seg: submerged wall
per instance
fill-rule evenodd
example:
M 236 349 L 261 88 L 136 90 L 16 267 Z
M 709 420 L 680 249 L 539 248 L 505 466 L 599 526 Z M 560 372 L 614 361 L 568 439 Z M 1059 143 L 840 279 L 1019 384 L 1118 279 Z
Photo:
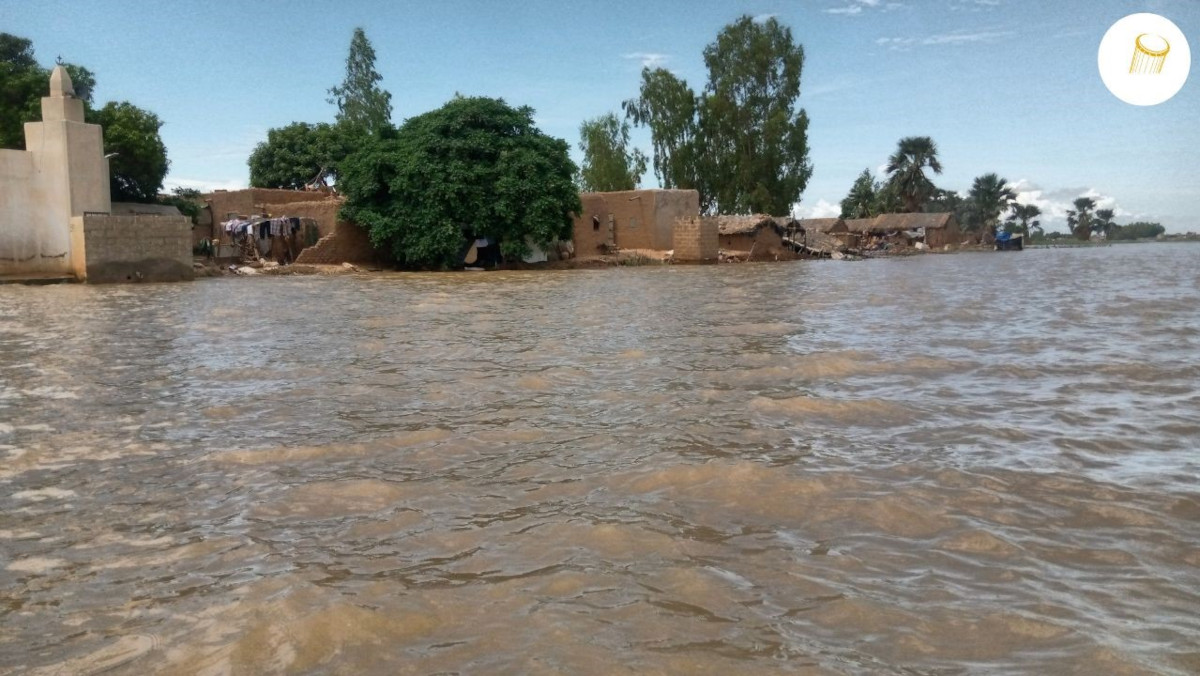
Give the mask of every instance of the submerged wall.
M 716 262 L 719 255 L 719 236 L 718 225 L 715 219 L 702 219 L 697 217 L 677 220 L 674 226 L 674 249 L 673 260 L 680 262 Z
M 142 282 L 173 282 L 193 279 L 191 228 L 191 220 L 184 216 L 126 215 L 119 216 L 95 214 L 70 219 L 73 239 L 83 247 L 76 246 L 74 258 L 77 278 L 90 283 Z

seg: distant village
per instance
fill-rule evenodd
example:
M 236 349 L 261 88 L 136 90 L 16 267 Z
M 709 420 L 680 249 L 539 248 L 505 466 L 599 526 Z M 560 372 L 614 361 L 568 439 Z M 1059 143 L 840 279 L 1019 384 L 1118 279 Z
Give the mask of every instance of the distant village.
M 535 126 L 532 109 L 492 98 L 456 96 L 442 107 L 392 125 L 391 94 L 380 87 L 373 48 L 361 28 L 353 32 L 344 83 L 328 90 L 338 109 L 336 124 L 296 122 L 271 131 L 249 157 L 250 189 L 160 195 L 169 164 L 156 115 L 124 101 L 93 108 L 94 75 L 84 67 L 62 62 L 47 71 L 35 61 L 30 40 L 2 33 L 2 84 L 24 103 L 22 113 L 0 123 L 0 281 L 170 282 L 224 274 L 254 275 L 361 269 L 460 270 L 599 267 L 613 265 L 770 262 L 803 259 L 854 259 L 973 250 L 1021 250 L 1030 242 L 1059 246 L 1080 242 L 1166 238 L 1157 223 L 1115 224 L 1113 212 L 1082 195 L 1068 214 L 1069 235 L 1041 232 L 1038 207 L 1018 204 L 1010 184 L 994 173 L 980 175 L 966 196 L 936 187 L 927 173 L 942 173 L 936 146 L 930 137 L 904 137 L 889 158 L 885 182 L 864 169 L 841 204 L 841 218 L 798 219 L 791 215 L 813 171 L 808 152 L 808 114 L 797 106 L 804 49 L 778 20 L 744 16 L 726 26 L 709 48 L 715 60 L 745 67 L 712 70 L 707 88 L 699 93 L 664 68 L 643 68 L 638 96 L 623 102 L 624 118 L 608 113 L 581 123 L 582 164 L 571 161 L 566 141 L 545 135 Z M 765 62 L 780 78 L 753 98 L 743 94 Z M 629 144 L 630 124 L 649 128 L 654 148 L 651 158 Z M 650 163 L 662 189 L 638 189 Z M 753 43 L 772 45 L 765 59 L 738 46 Z
M 743 215 L 701 216 L 697 190 L 643 189 L 639 190 L 581 194 L 582 212 L 574 214 L 571 238 L 544 249 L 530 241 L 530 253 L 517 261 L 504 260 L 497 243 L 485 239 L 462 241 L 461 268 L 478 269 L 497 267 L 588 267 L 656 263 L 716 263 L 786 261 L 809 258 L 841 259 L 956 250 L 966 241 L 953 214 L 889 214 L 863 219 L 797 219 L 791 216 Z M 192 239 L 195 253 L 221 268 L 274 270 L 286 265 L 382 267 L 386 264 L 362 227 L 338 217 L 343 198 L 329 190 L 310 191 L 251 188 L 233 191 L 216 191 L 202 195 Z M 284 231 L 271 227 L 283 220 L 290 224 Z

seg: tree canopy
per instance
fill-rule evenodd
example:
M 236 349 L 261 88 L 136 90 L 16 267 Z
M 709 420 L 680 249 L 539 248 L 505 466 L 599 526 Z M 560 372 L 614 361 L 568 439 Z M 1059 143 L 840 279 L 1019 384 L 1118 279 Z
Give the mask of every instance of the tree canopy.
M 684 80 L 661 68 L 644 68 L 641 75 L 640 96 L 622 103 L 626 116 L 636 125 L 649 127 L 651 133 L 654 170 L 661 186 L 667 189 L 696 189 L 702 192 L 698 162 L 701 140 L 698 136 L 697 101 L 694 93 Z
M 812 173 L 807 140 L 808 117 L 804 109 L 797 109 L 804 55 L 803 47 L 795 43 L 790 29 L 772 17 L 762 22 L 745 15 L 723 29 L 703 53 L 709 76 L 702 107 L 702 127 L 705 139 L 703 166 L 709 176 L 713 201 L 726 213 L 790 214 L 793 204 L 798 201 Z
M 1074 209 L 1067 211 L 1067 221 L 1072 234 L 1081 241 L 1088 241 L 1091 235 L 1094 216 L 1092 212 L 1096 205 L 1095 200 L 1088 197 L 1079 197 L 1073 201 Z
M 906 137 L 899 140 L 897 149 L 889 158 L 886 171 L 889 176 L 889 182 L 895 189 L 903 202 L 905 210 L 910 213 L 918 212 L 935 192 L 936 187 L 923 171 L 927 168 L 938 174 L 942 171 L 936 145 L 930 137 Z
M 529 253 L 526 237 L 542 247 L 570 236 L 573 214 L 582 209 L 573 177 L 576 171 L 565 141 L 545 135 L 535 127 L 531 107 L 513 108 L 500 99 L 457 97 L 438 109 L 410 119 L 397 132 L 368 140 L 343 162 L 338 184 L 346 199 L 341 215 L 367 228 L 374 245 L 401 265 L 413 267 L 458 267 L 465 242 L 478 238 L 498 239 L 504 257 L 517 258 Z
M 858 219 L 867 218 L 877 215 L 877 199 L 880 186 L 874 178 L 869 169 L 864 169 L 852 185 L 848 194 L 841 202 L 841 208 L 840 217 L 846 219 Z
M 249 157 L 250 183 L 251 187 L 295 189 L 302 189 L 309 183 L 322 178 L 336 179 L 340 163 L 353 149 L 355 142 L 355 133 L 344 125 L 334 125 L 327 123 L 312 124 L 300 122 L 295 122 L 284 127 L 269 130 L 267 140 L 259 143 Z
M 1009 209 L 1016 197 L 1006 180 L 993 173 L 988 173 L 975 178 L 968 197 L 972 218 L 971 229 L 979 230 L 984 242 L 994 241 L 1000 216 Z
M 329 89 L 330 102 L 338 106 L 337 121 L 363 130 L 368 133 L 376 134 L 391 125 L 391 94 L 379 85 L 383 77 L 375 70 L 376 53 L 362 28 L 355 28 L 346 62 L 346 73 L 342 83 Z
M 1039 235 L 1043 232 L 1038 218 L 1042 213 L 1040 208 L 1032 204 L 1014 204 L 1010 215 L 1005 224 L 1005 228 L 1009 233 L 1020 234 L 1029 237 L 1036 230 Z
M 760 22 L 744 15 L 724 28 L 703 52 L 709 78 L 702 96 L 697 97 L 683 80 L 662 69 L 644 69 L 639 97 L 625 102 L 624 109 L 635 124 L 649 126 L 654 147 L 654 168 L 662 186 L 698 189 L 704 211 L 788 213 L 801 196 L 812 173 L 807 140 L 808 117 L 803 108 L 797 108 L 804 57 L 803 47 L 795 42 L 790 29 L 772 18 Z
M 1140 221 L 1123 226 L 1115 225 L 1112 234 L 1108 237 L 1115 241 L 1123 241 L 1142 239 L 1153 239 L 1165 233 L 1165 228 L 1161 224 L 1153 222 L 1140 222 Z
M 111 198 L 115 201 L 155 202 L 169 166 L 166 149 L 159 133 L 162 123 L 155 114 L 127 102 L 110 102 L 98 109 L 92 106 L 96 77 L 87 67 L 67 63 L 63 64 L 71 78 L 76 97 L 84 101 L 85 121 L 104 126 L 104 153 L 115 154 L 110 160 L 110 176 Z M 41 120 L 40 100 L 48 94 L 48 84 L 51 71 L 38 65 L 31 40 L 0 32 L 0 147 L 25 149 L 23 123 Z
M 1104 234 L 1107 239 L 1111 237 L 1117 227 L 1114 222 L 1115 212 L 1111 209 L 1100 209 L 1095 212 L 1095 221 L 1092 226 L 1093 231 Z
M 109 102 L 100 109 L 88 112 L 88 121 L 104 127 L 104 153 L 113 155 L 109 164 L 111 195 L 113 201 L 155 202 L 169 167 L 166 148 L 158 134 L 162 123 L 156 115 L 127 102 Z
M 628 121 L 620 121 L 612 112 L 602 116 L 582 122 L 580 129 L 581 139 L 579 147 L 583 154 L 583 161 L 579 173 L 579 188 L 586 192 L 598 192 L 631 190 L 637 187 L 646 169 L 647 159 L 639 149 L 630 147 L 630 127 Z

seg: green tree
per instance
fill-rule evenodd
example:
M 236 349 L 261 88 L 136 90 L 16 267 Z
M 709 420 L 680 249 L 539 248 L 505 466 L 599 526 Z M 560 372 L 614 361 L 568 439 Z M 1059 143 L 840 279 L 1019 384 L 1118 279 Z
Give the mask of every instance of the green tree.
M 346 75 L 341 85 L 330 88 L 328 102 L 338 106 L 337 121 L 362 129 L 368 133 L 377 134 L 391 125 L 391 94 L 379 86 L 382 77 L 375 69 L 376 54 L 362 28 L 356 28 L 353 34 L 346 63 Z
M 841 202 L 841 210 L 840 217 L 846 219 L 859 219 L 873 217 L 879 213 L 875 210 L 878 205 L 878 193 L 880 186 L 874 178 L 869 169 L 864 169 L 852 185 L 848 194 Z
M 41 120 L 41 99 L 48 95 L 48 81 L 51 71 L 38 66 L 31 40 L 6 33 L 0 33 L 0 147 L 7 148 L 25 149 L 23 126 L 25 122 Z M 95 81 L 94 73 L 84 67 L 68 63 L 63 64 L 72 80 L 76 97 L 82 99 L 86 106 L 91 104 Z
M 924 170 L 928 168 L 939 175 L 943 170 L 938 157 L 936 145 L 930 137 L 907 137 L 900 140 L 896 151 L 889 159 L 886 170 L 891 185 L 895 187 L 903 203 L 906 212 L 914 213 L 920 210 L 936 189 L 931 180 L 925 175 Z
M 723 29 L 703 53 L 709 76 L 701 107 L 701 126 L 705 140 L 702 166 L 716 206 L 725 213 L 754 213 L 787 214 L 799 200 L 813 171 L 808 152 L 808 116 L 803 108 L 797 108 L 804 62 L 804 48 L 794 41 L 791 30 L 773 18 L 761 22 L 744 15 Z
M 0 148 L 25 149 L 23 123 L 40 119 L 40 99 L 48 93 L 48 73 L 37 65 L 31 40 L 0 32 Z
M 654 172 L 661 186 L 667 189 L 698 189 L 701 193 L 701 202 L 705 203 L 706 191 L 700 182 L 697 158 L 700 149 L 695 94 L 684 80 L 661 68 L 643 68 L 641 75 L 640 96 L 626 101 L 622 105 L 627 117 L 636 125 L 649 127 L 652 139 Z
M 1106 239 L 1110 239 L 1114 231 L 1117 226 L 1113 221 L 1115 215 L 1113 209 L 1100 209 L 1095 212 L 1095 220 L 1092 226 L 1093 231 L 1099 233 L 1103 233 Z
M 628 190 L 636 188 L 647 167 L 647 158 L 638 148 L 630 148 L 630 127 L 628 121 L 619 121 L 615 114 L 608 114 L 582 122 L 580 129 L 581 139 L 579 147 L 583 154 L 583 160 L 579 175 L 580 190 L 587 192 L 598 192 Z
M 976 178 L 968 195 L 971 211 L 976 216 L 972 227 L 980 232 L 981 241 L 989 243 L 995 240 L 996 230 L 1001 215 L 1009 209 L 1017 197 L 1006 181 L 993 172 Z
M 498 239 L 504 257 L 517 258 L 529 253 L 526 237 L 542 247 L 570 236 L 573 214 L 582 209 L 573 177 L 577 169 L 569 157 L 567 142 L 543 134 L 534 124 L 531 107 L 513 108 L 500 99 L 457 97 L 438 109 L 410 119 L 395 133 L 369 140 L 343 162 L 338 185 L 346 199 L 341 216 L 366 227 L 375 246 L 406 267 L 458 267 L 464 242 L 483 237 Z
M 93 94 L 96 82 L 94 73 L 85 67 L 74 64 L 64 63 L 63 65 L 72 81 L 75 97 L 81 99 L 84 103 L 86 107 L 91 106 L 93 102 Z M 46 75 L 49 77 L 49 70 Z
M 37 64 L 32 43 L 29 39 L 6 33 L 0 31 L 0 63 L 5 63 L 17 68 L 36 68 Z
M 1165 229 L 1160 223 L 1144 222 L 1136 222 L 1123 226 L 1115 226 L 1111 239 L 1115 241 L 1129 241 L 1141 239 L 1153 239 L 1165 233 Z
M 203 205 L 202 195 L 199 190 L 181 187 L 175 187 L 171 195 L 159 197 L 157 201 L 161 204 L 174 206 L 184 215 L 192 219 L 194 225 Z
M 295 122 L 284 127 L 269 130 L 267 140 L 258 144 L 248 159 L 251 187 L 302 189 L 308 184 L 320 178 L 336 179 L 340 162 L 350 153 L 356 143 L 353 131 L 344 126 L 325 123 L 312 124 L 300 122 Z
M 1038 218 L 1042 212 L 1038 206 L 1031 204 L 1014 204 L 1011 213 L 1005 223 L 1005 230 L 1011 233 L 1023 235 L 1027 240 L 1032 236 L 1035 229 L 1041 235 L 1042 229 Z
M 104 153 L 114 155 L 110 160 L 110 176 L 111 196 L 114 201 L 155 202 L 169 166 L 166 149 L 159 134 L 162 123 L 156 115 L 127 102 L 109 102 L 102 108 L 89 112 L 87 121 L 104 127 Z
M 1088 197 L 1079 197 L 1073 203 L 1075 209 L 1067 211 L 1067 221 L 1073 235 L 1081 241 L 1088 241 L 1091 237 L 1093 217 L 1092 210 L 1095 206 L 1095 201 Z
M 702 97 L 697 97 L 684 81 L 662 69 L 643 69 L 640 96 L 623 104 L 633 123 L 650 127 L 654 148 L 654 168 L 663 186 L 698 189 L 703 210 L 731 213 L 760 212 L 779 214 L 790 213 L 793 204 L 799 200 L 812 173 L 807 140 L 808 117 L 805 111 L 797 108 L 804 57 L 803 47 L 794 41 L 791 30 L 773 18 L 761 23 L 746 15 L 726 26 L 703 52 L 709 78 Z

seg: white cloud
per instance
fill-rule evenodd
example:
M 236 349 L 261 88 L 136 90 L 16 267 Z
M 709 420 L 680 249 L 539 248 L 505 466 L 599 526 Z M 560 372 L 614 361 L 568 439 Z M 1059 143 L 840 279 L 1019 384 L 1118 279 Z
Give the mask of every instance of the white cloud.
M 886 2 L 883 0 L 848 0 L 848 4 L 838 7 L 828 8 L 822 11 L 829 14 L 852 16 L 862 14 L 864 9 L 869 10 L 891 11 L 905 7 L 904 3 L 892 1 Z
M 1016 194 L 1018 204 L 1031 204 L 1037 206 L 1042 212 L 1040 219 L 1044 229 L 1066 231 L 1067 227 L 1067 211 L 1074 209 L 1073 201 L 1080 197 L 1091 197 L 1096 203 L 1096 209 L 1112 209 L 1118 220 L 1135 220 L 1137 215 L 1121 207 L 1114 197 L 1104 194 L 1092 187 L 1063 188 L 1048 191 L 1026 179 L 1021 179 L 1009 185 Z
M 664 67 L 670 56 L 666 54 L 646 52 L 633 52 L 622 54 L 622 58 L 629 60 L 636 60 L 640 61 L 643 67 L 652 69 Z
M 752 22 L 758 24 L 762 24 L 767 22 L 771 19 L 777 17 L 778 15 L 774 13 L 765 13 L 763 14 L 756 15 L 752 18 Z
M 1003 31 L 991 30 L 968 32 L 959 30 L 946 33 L 931 35 L 922 38 L 912 37 L 882 37 L 875 40 L 876 44 L 894 51 L 905 51 L 917 45 L 924 46 L 957 45 L 991 42 L 1015 35 L 1014 31 Z
M 168 177 L 164 179 L 163 191 L 170 192 L 177 188 L 197 189 L 201 192 L 210 192 L 216 190 L 240 190 L 247 187 L 243 182 L 237 181 L 179 178 Z
M 989 11 L 998 7 L 1001 5 L 1001 0 L 950 0 L 949 9 L 953 11 L 958 11 L 962 10 L 979 12 L 980 11 Z
M 797 217 L 802 219 L 809 218 L 830 218 L 839 216 L 841 212 L 840 204 L 835 203 L 831 203 L 824 199 L 818 199 L 815 205 L 809 206 L 800 203 L 793 205 L 792 211 Z
M 984 42 L 992 42 L 1004 37 L 1010 37 L 1016 34 L 1012 31 L 985 31 L 970 33 L 959 31 L 930 36 L 922 40 L 920 44 L 927 45 L 956 44 L 962 44 Z

